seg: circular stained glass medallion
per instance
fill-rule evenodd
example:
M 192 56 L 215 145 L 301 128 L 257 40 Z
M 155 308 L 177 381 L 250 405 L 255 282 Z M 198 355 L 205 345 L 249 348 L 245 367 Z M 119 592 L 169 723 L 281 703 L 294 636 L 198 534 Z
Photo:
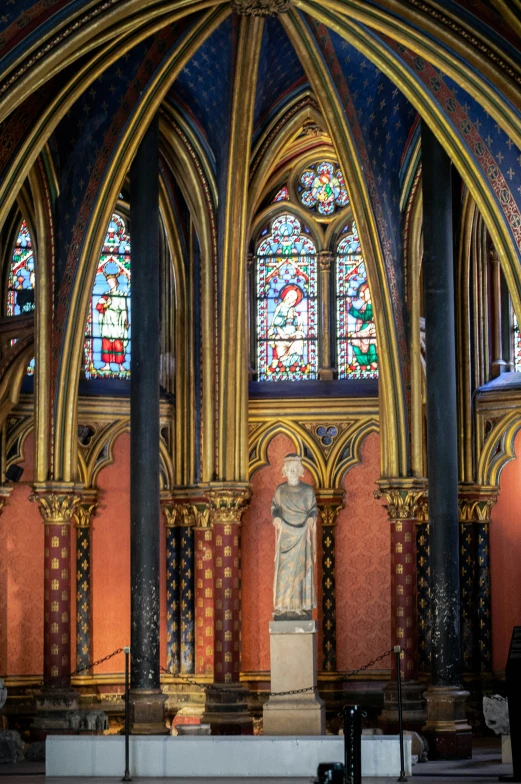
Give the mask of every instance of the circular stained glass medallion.
M 311 166 L 301 174 L 298 186 L 299 197 L 304 206 L 324 216 L 329 216 L 333 214 L 336 208 L 346 207 L 349 202 L 349 198 L 342 173 L 338 166 L 328 162 L 323 161 Z

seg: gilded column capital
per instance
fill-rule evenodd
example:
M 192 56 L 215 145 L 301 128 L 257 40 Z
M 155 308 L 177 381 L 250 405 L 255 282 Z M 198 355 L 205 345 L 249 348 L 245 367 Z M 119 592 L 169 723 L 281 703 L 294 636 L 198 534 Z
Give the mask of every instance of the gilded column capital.
M 427 496 L 427 485 L 426 481 L 417 479 L 411 479 L 407 480 L 382 480 L 378 483 L 380 488 L 374 492 L 374 497 L 377 499 L 385 498 L 387 502 L 385 506 L 391 521 L 398 520 L 419 520 L 423 512 L 423 505 L 422 503 Z
M 34 487 L 34 492 L 30 495 L 30 500 L 37 503 L 45 525 L 66 525 L 70 524 L 73 516 L 76 512 L 77 508 L 81 501 L 81 495 L 75 485 L 64 484 L 55 485 L 40 485 Z
M 0 484 L 0 514 L 1 514 L 6 503 L 13 489 L 13 484 Z
M 208 500 L 210 505 L 209 512 L 209 521 L 211 526 L 218 524 L 222 524 L 229 525 L 233 524 L 240 525 L 242 514 L 247 506 L 251 498 L 251 488 L 249 483 L 243 483 L 213 482 L 208 485 L 205 495 Z
M 241 15 L 248 16 L 261 16 L 259 17 L 275 16 L 280 13 L 284 13 L 288 11 L 291 4 L 291 0 L 231 0 L 231 5 L 234 11 Z
M 491 511 L 497 500 L 499 489 L 497 486 L 460 486 L 458 492 L 459 523 L 491 523 Z
M 498 263 L 500 262 L 499 255 L 496 249 L 493 245 L 490 245 L 488 254 L 490 263 Z
M 76 528 L 90 528 L 92 520 L 92 518 L 96 512 L 98 506 L 97 491 L 86 492 L 81 495 L 80 501 L 74 512 Z
M 165 515 L 165 523 L 167 528 L 174 527 L 191 527 L 204 528 L 208 527 L 209 509 L 208 502 L 201 489 L 197 487 L 191 487 L 163 495 L 161 499 L 161 506 Z
M 341 489 L 320 489 L 316 490 L 316 495 L 317 505 L 322 523 L 323 527 L 332 527 L 336 525 L 338 516 L 344 505 L 345 490 Z

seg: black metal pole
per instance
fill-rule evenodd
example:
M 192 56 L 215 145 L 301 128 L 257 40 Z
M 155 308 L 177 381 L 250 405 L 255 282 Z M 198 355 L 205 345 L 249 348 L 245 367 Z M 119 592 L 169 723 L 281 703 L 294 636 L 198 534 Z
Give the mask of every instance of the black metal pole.
M 400 775 L 398 779 L 399 782 L 406 782 L 407 780 L 405 773 L 404 745 L 403 726 L 403 709 L 402 700 L 401 677 L 401 668 L 400 664 L 401 646 L 394 646 L 394 652 L 396 656 L 397 688 L 398 707 L 399 719 L 399 731 L 400 753 Z
M 361 724 L 362 712 L 359 706 L 344 706 L 344 778 L 345 784 L 361 784 Z
M 457 419 L 452 211 L 451 162 L 440 143 L 426 124 L 421 122 L 424 257 L 423 262 L 426 348 L 427 453 L 428 463 L 428 504 L 429 510 L 432 607 L 432 687 L 460 687 L 461 656 L 460 622 Z
M 129 693 L 130 688 L 129 677 L 130 673 L 129 662 L 130 647 L 124 647 L 125 661 L 125 772 L 122 781 L 128 782 L 133 780 L 131 779 L 129 765 L 129 747 L 130 725 L 130 716 Z
M 159 211 L 159 156 L 158 122 L 156 117 L 152 121 L 139 146 L 130 170 L 130 221 L 132 264 L 131 321 L 132 338 L 131 357 L 131 393 L 130 434 L 131 492 L 131 685 L 134 723 L 140 724 L 150 720 L 148 714 L 136 719 L 136 693 L 160 689 L 159 647 L 160 489 L 160 464 L 159 460 L 160 438 L 160 314 Z

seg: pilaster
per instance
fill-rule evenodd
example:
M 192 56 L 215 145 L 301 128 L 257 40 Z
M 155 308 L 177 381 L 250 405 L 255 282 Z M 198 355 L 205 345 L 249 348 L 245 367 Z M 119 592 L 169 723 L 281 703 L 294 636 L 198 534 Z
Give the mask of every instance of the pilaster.
M 208 692 L 206 710 L 202 720 L 211 723 L 213 734 L 252 734 L 252 721 L 247 708 L 247 690 L 240 685 L 241 596 L 240 581 L 240 532 L 241 518 L 251 498 L 250 486 L 246 483 L 210 483 L 205 494 L 210 506 L 210 524 L 213 530 L 214 582 L 214 681 L 216 689 Z
M 76 670 L 81 670 L 80 675 L 90 674 L 88 667 L 92 657 L 91 635 L 92 613 L 91 588 L 91 542 L 92 520 L 97 508 L 97 491 L 88 492 L 84 491 L 74 513 L 76 534 Z
M 197 517 L 197 509 L 190 489 L 179 489 L 174 496 L 161 501 L 166 523 L 166 567 L 167 627 L 167 669 L 172 672 L 191 674 L 195 672 L 195 615 L 194 570 L 195 552 L 194 533 Z
M 460 583 L 461 605 L 462 658 L 463 670 L 466 674 L 480 674 L 491 673 L 492 666 L 491 614 L 489 530 L 492 509 L 497 500 L 498 488 L 494 486 L 482 486 L 460 485 L 458 501 L 460 529 Z
M 36 698 L 37 716 L 32 726 L 33 734 L 39 735 L 68 728 L 70 711 L 78 708 L 78 694 L 71 689 L 70 630 L 71 590 L 71 522 L 82 497 L 71 483 L 37 485 L 29 499 L 37 503 L 45 527 L 44 538 L 44 688 Z
M 401 646 L 400 664 L 403 695 L 404 721 L 409 729 L 418 729 L 426 719 L 425 706 L 422 696 L 423 686 L 417 682 L 418 665 L 416 525 L 420 516 L 421 502 L 427 493 L 426 482 L 420 479 L 412 478 L 379 481 L 379 490 L 374 493 L 376 498 L 384 498 L 391 526 L 391 644 Z M 398 723 L 398 699 L 396 681 L 396 662 L 393 656 L 392 667 L 392 681 L 384 688 L 384 709 L 378 721 L 389 731 L 393 730 Z
M 335 672 L 337 667 L 336 650 L 336 592 L 335 569 L 335 532 L 338 516 L 344 504 L 345 491 L 341 489 L 321 489 L 316 491 L 317 503 L 321 528 L 322 550 L 321 574 L 322 592 L 322 669 L 327 672 Z

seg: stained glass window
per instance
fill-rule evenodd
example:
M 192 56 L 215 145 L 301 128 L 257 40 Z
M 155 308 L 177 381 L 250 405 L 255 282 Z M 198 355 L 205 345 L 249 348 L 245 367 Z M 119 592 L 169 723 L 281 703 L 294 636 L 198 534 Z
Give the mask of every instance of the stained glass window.
M 263 238 L 257 250 L 257 375 L 259 380 L 292 380 L 313 379 L 317 377 L 318 364 L 317 351 L 317 278 L 315 245 L 302 229 L 300 222 L 292 214 L 283 214 L 274 219 L 270 227 L 262 233 Z
M 130 323 L 130 288 L 131 276 L 130 253 L 130 241 L 123 218 L 113 213 L 106 235 L 97 268 L 87 323 L 84 344 L 86 377 L 91 378 L 130 378 L 130 348 L 131 344 Z
M 337 248 L 336 269 L 337 293 L 337 338 L 338 372 L 340 378 L 378 378 L 378 359 L 376 333 L 373 308 L 365 264 L 362 254 L 356 225 L 354 221 L 344 228 Z
M 23 221 L 18 234 L 14 250 L 9 274 L 7 296 L 7 305 L 6 312 L 8 316 L 15 316 L 32 313 L 35 308 L 34 290 L 35 282 L 35 275 L 34 260 L 31 236 L 25 221 Z M 26 375 L 34 375 L 35 367 L 35 361 L 33 357 L 26 370 Z M 12 339 L 11 345 L 16 344 L 16 339 Z
M 337 208 L 341 208 L 349 205 L 349 199 L 343 175 L 337 164 L 324 161 L 312 165 L 301 174 L 297 188 L 301 202 L 306 207 L 323 216 L 331 216 Z
M 286 185 L 284 185 L 277 193 L 273 199 L 274 203 L 285 200 L 289 200 L 289 194 L 288 189 Z
M 7 316 L 15 316 L 34 311 L 34 293 L 35 275 L 33 249 L 30 234 L 26 223 L 24 220 L 21 225 L 14 249 L 8 283 Z
M 519 327 L 518 321 L 516 315 L 514 314 L 513 322 L 514 340 L 514 358 L 513 356 L 514 371 L 521 372 L 521 333 Z

